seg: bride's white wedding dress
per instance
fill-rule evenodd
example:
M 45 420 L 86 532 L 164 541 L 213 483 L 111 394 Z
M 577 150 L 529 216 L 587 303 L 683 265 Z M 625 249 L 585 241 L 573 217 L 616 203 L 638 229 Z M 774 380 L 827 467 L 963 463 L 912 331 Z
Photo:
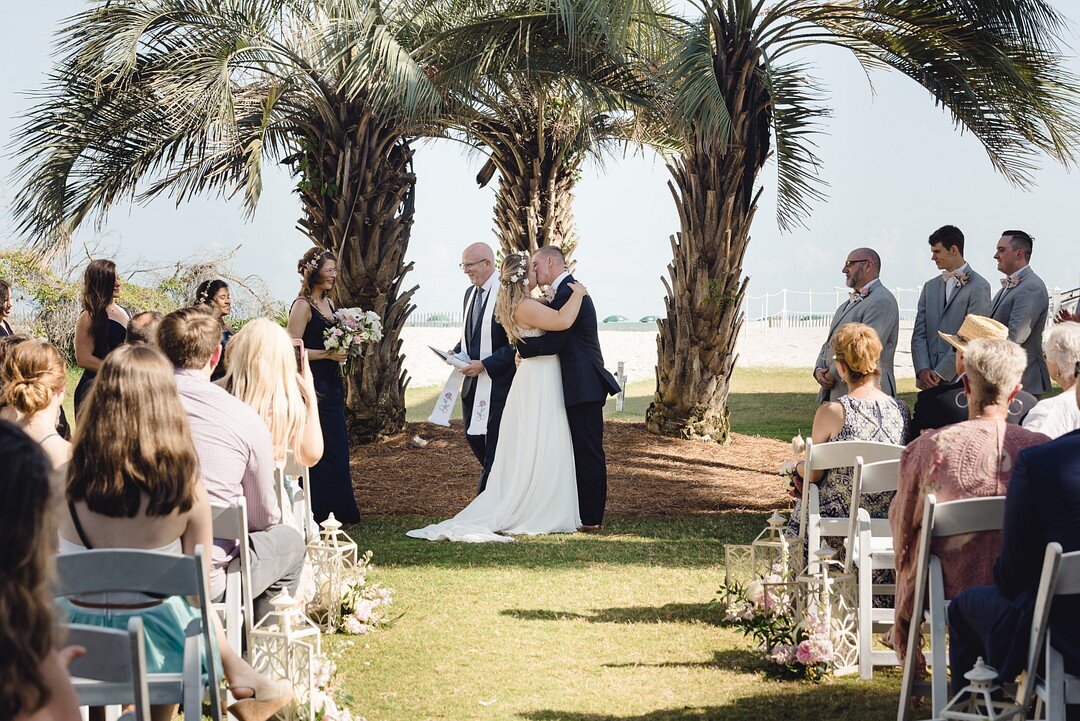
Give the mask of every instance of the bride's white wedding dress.
M 422 539 L 473 542 L 511 542 L 515 534 L 574 533 L 580 525 L 574 456 L 563 396 L 561 369 L 557 356 L 542 356 L 522 360 L 508 394 L 499 430 L 498 444 L 485 490 L 452 519 L 407 532 L 408 536 Z M 544 331 L 523 328 L 518 335 L 534 338 Z

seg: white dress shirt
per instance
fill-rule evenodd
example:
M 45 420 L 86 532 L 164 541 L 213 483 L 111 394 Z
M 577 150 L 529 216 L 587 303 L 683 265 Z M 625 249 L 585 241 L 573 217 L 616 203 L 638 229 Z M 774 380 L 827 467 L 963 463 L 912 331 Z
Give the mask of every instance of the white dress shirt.
M 956 291 L 960 286 L 959 280 L 954 277 L 950 277 L 946 280 L 945 297 L 946 305 L 949 302 Z M 953 271 L 954 274 L 965 274 L 969 273 L 969 265 L 966 261 L 965 263 Z

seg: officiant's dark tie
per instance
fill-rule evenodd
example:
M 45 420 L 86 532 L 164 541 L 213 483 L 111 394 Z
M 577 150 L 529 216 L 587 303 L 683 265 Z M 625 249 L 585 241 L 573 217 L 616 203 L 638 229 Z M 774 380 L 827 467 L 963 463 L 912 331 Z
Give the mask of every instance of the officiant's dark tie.
M 470 337 L 476 333 L 480 323 L 483 307 L 483 296 L 484 290 L 481 286 L 474 295 L 470 309 L 469 324 L 468 333 Z

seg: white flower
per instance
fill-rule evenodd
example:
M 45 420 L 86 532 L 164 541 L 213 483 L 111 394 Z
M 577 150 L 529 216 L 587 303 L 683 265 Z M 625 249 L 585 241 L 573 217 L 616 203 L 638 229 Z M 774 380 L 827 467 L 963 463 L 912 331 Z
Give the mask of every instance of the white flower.
M 366 632 L 365 625 L 353 613 L 344 618 L 343 625 L 343 631 L 352 635 L 360 635 Z

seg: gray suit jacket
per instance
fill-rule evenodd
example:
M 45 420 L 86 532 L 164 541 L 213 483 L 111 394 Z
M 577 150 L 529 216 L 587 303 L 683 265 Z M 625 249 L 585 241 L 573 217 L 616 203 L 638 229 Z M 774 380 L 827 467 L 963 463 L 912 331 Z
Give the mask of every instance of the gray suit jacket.
M 968 314 L 988 316 L 990 312 L 990 286 L 987 280 L 973 271 L 969 266 L 968 281 L 963 287 L 958 287 L 946 305 L 946 282 L 939 276 L 928 281 L 923 286 L 918 303 L 918 309 L 911 342 L 911 349 L 914 368 L 917 372 L 927 369 L 935 371 L 945 382 L 950 383 L 955 380 L 955 352 L 952 346 L 938 335 L 938 331 L 950 334 L 955 334 Z
M 881 391 L 896 396 L 896 385 L 893 367 L 899 326 L 899 313 L 897 301 L 892 293 L 879 281 L 872 286 L 867 296 L 858 302 L 847 301 L 837 309 L 830 326 L 828 338 L 821 348 L 815 367 L 819 369 L 828 368 L 830 375 L 837 380 L 831 391 L 821 388 L 818 401 L 835 400 L 848 392 L 847 386 L 840 378 L 834 363 L 830 360 L 832 355 L 831 344 L 837 329 L 849 323 L 862 323 L 870 326 L 876 331 L 883 347 L 881 358 Z
M 1028 364 L 1022 378 L 1023 389 L 1034 395 L 1039 395 L 1051 390 L 1051 383 L 1045 359 L 1042 354 L 1042 336 L 1046 325 L 1049 308 L 1049 295 L 1044 282 L 1028 266 L 1018 285 L 1008 289 L 1002 287 L 994 297 L 991 308 L 991 317 L 1008 327 L 1009 339 L 1021 345 L 1027 354 Z

